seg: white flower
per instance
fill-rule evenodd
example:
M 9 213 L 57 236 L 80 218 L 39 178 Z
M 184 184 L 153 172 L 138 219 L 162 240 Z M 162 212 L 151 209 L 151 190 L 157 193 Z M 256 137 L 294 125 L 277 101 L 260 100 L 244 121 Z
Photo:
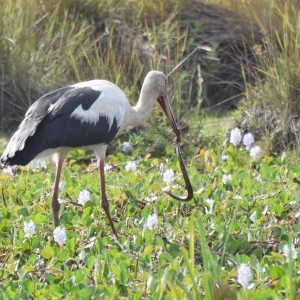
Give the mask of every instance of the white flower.
M 25 237 L 32 237 L 36 232 L 36 227 L 35 223 L 31 220 L 28 222 L 24 222 L 24 229 Z
M 129 142 L 125 141 L 124 140 L 122 147 L 122 151 L 126 153 L 127 153 L 131 150 L 131 146 Z
M 244 135 L 243 138 L 243 143 L 246 147 L 246 149 L 250 149 L 254 142 L 254 135 L 253 137 L 252 133 L 248 133 Z
M 106 172 L 112 170 L 113 168 L 113 166 L 109 165 L 105 165 L 104 168 L 105 173 Z
M 59 246 L 63 246 L 66 242 L 66 232 L 65 228 L 62 228 L 59 226 L 55 228 L 53 232 L 54 240 L 55 242 L 59 244 Z
M 169 192 L 170 190 L 171 189 L 167 186 L 163 187 L 162 191 L 165 192 Z
M 78 198 L 78 204 L 81 204 L 82 206 L 87 202 L 91 200 L 91 196 L 89 191 L 85 190 L 84 190 L 80 192 Z
M 158 226 L 158 219 L 156 214 L 152 214 L 154 215 L 149 215 L 146 221 L 145 225 L 145 229 L 149 228 L 150 229 L 154 228 Z
M 221 158 L 222 161 L 227 161 L 229 157 L 228 155 L 222 155 Z
M 137 168 L 136 163 L 134 161 L 130 161 L 126 163 L 125 167 L 126 171 L 136 172 Z
M 234 145 L 235 146 L 236 146 L 240 143 L 242 138 L 240 129 L 236 127 L 237 128 L 232 129 L 230 133 L 230 143 Z
M 149 202 L 156 201 L 158 198 L 158 196 L 152 193 L 153 194 L 149 194 L 149 196 L 144 199 Z
M 3 174 L 8 174 L 9 176 L 13 176 L 14 175 L 13 170 L 11 166 L 6 166 L 8 167 L 3 168 L 3 171 L 2 169 Z
M 237 282 L 243 286 L 244 287 L 249 287 L 250 283 L 250 280 L 252 275 L 251 271 L 251 267 L 245 264 L 242 264 L 238 267 L 238 271 Z
M 209 214 L 213 213 L 213 209 L 214 201 L 213 199 L 208 199 L 204 202 L 208 203 L 209 209 L 209 211 L 205 205 L 205 212 L 206 214 L 211 213 Z
M 173 181 L 174 177 L 174 171 L 172 169 L 168 169 L 164 171 L 163 176 L 163 180 L 167 185 L 171 185 L 169 184 Z
M 255 175 L 254 173 L 253 177 L 257 182 L 262 183 L 263 181 L 261 175 L 259 174 Z
M 256 158 L 260 156 L 261 152 L 261 148 L 259 146 L 255 146 L 251 148 L 250 151 L 250 156 L 254 158 Z
M 290 248 L 288 245 L 284 245 L 283 248 L 283 253 L 287 260 L 288 263 L 290 251 L 291 251 L 291 256 L 293 260 L 297 259 L 297 252 L 293 243 L 291 243 Z
M 223 184 L 225 184 L 232 179 L 232 175 L 228 174 L 229 175 L 226 174 L 222 176 L 222 180 Z

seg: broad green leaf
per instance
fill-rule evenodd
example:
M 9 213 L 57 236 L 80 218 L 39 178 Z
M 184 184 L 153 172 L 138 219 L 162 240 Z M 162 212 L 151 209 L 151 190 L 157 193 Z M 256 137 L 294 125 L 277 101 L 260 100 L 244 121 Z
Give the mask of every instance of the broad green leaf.
M 128 279 L 128 266 L 126 262 L 122 261 L 121 261 L 119 265 L 120 269 L 120 284 L 124 285 L 124 287 L 127 283 Z
M 41 254 L 44 258 L 49 259 L 53 257 L 54 257 L 54 253 L 55 253 L 53 248 L 49 245 L 47 246 L 41 250 Z
M 275 175 L 273 167 L 267 165 L 263 165 L 260 170 L 260 172 L 262 179 L 267 181 L 273 179 Z
M 76 241 L 75 243 L 75 238 L 70 238 L 72 239 L 67 239 L 67 243 L 65 244 L 67 244 L 68 254 L 71 258 L 72 257 L 74 256 Z
M 95 292 L 95 287 L 93 286 L 89 286 L 91 287 L 84 288 L 80 290 L 79 291 L 78 293 L 79 299 L 84 300 L 88 300 L 92 299 L 93 296 Z
M 144 252 L 144 256 L 146 256 L 152 252 L 154 248 L 154 246 L 153 245 L 149 245 L 145 247 Z
M 300 175 L 300 166 L 295 164 L 290 164 L 289 167 L 289 169 L 298 175 Z
M 28 279 L 27 278 L 23 284 L 24 287 L 29 294 L 32 294 L 34 290 L 34 282 L 33 284 L 32 280 Z
M 270 276 L 275 279 L 279 279 L 280 278 L 285 274 L 285 270 L 281 267 L 277 266 L 274 266 L 270 268 Z

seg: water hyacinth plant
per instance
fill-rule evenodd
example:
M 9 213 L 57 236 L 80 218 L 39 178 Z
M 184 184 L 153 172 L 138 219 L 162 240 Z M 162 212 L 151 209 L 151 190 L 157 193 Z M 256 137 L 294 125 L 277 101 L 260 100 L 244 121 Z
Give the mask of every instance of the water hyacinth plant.
M 65 245 L 66 241 L 66 229 L 59 226 L 55 228 L 53 232 L 53 236 L 54 242 L 55 242 L 60 246 L 61 246 Z
M 252 133 L 248 132 L 250 133 L 246 133 L 243 137 L 243 144 L 247 147 L 245 148 L 249 150 L 252 146 L 254 143 L 254 135 L 253 137 Z
M 250 151 L 250 156 L 254 158 L 254 159 L 259 157 L 261 153 L 261 148 L 259 146 L 255 146 L 251 148 Z
M 107 191 L 110 201 L 110 210 L 120 237 L 118 242 L 108 229 L 109 225 L 99 202 L 85 201 L 91 196 L 84 192 L 82 198 L 83 208 L 69 199 L 81 199 L 80 192 L 88 188 L 94 199 L 100 199 L 98 171 L 87 161 L 83 161 L 73 153 L 68 159 L 69 167 L 63 170 L 62 179 L 68 178 L 59 192 L 62 199 L 60 210 L 61 226 L 53 231 L 50 195 L 52 190 L 49 178 L 54 177 L 53 164 L 48 164 L 45 170 L 28 171 L 23 168 L 0 174 L 0 298 L 9 299 L 236 299 L 299 299 L 299 245 L 300 231 L 298 218 L 300 214 L 299 192 L 300 160 L 287 151 L 286 155 L 266 156 L 264 139 L 259 141 L 257 131 L 243 132 L 237 128 L 229 139 L 219 130 L 209 140 L 199 138 L 199 130 L 193 130 L 193 124 L 199 124 L 199 113 L 186 115 L 187 99 L 182 90 L 182 83 L 191 81 L 193 71 L 186 73 L 178 69 L 177 76 L 170 78 L 170 93 L 176 89 L 173 103 L 175 118 L 189 129 L 182 132 L 182 150 L 192 185 L 197 192 L 190 202 L 177 202 L 170 198 L 162 189 L 183 190 L 184 185 L 168 128 L 153 126 L 161 116 L 157 114 L 150 124 L 131 136 L 131 144 L 140 146 L 128 151 L 128 137 L 120 136 L 115 145 L 115 149 L 107 159 L 106 171 Z M 175 13 L 168 17 L 167 11 L 185 4 L 194 9 L 189 3 L 182 1 L 172 5 L 168 2 L 127 1 L 137 26 L 134 33 L 141 32 L 141 21 L 145 6 L 151 10 L 151 18 L 146 18 L 147 30 L 136 43 L 141 49 L 127 47 L 129 38 L 122 30 L 128 25 L 114 15 L 120 16 L 121 5 L 116 9 L 111 1 L 105 1 L 106 13 L 102 1 L 59 1 L 16 1 L 5 1 L 2 17 L 5 19 L 0 45 L 9 54 L 3 68 L 15 74 L 14 81 L 4 72 L 3 87 L 12 86 L 14 91 L 27 78 L 29 83 L 19 94 L 34 93 L 45 83 L 51 82 L 48 90 L 63 83 L 95 78 L 107 78 L 123 86 L 132 87 L 128 92 L 132 101 L 147 65 L 151 68 L 166 60 L 169 65 L 173 54 L 178 62 L 194 43 L 174 21 Z M 298 87 L 294 76 L 280 76 L 280 84 L 272 85 L 271 93 L 257 93 L 263 97 L 279 98 L 274 93 L 291 98 L 281 87 Z M 286 17 L 283 29 L 289 36 L 300 31 L 296 22 Z M 249 14 L 249 1 L 232 1 L 234 10 Z M 105 29 L 105 33 L 95 35 L 84 17 L 92 15 L 96 27 Z M 200 23 L 189 20 L 189 27 L 197 40 L 197 32 L 202 30 L 202 18 Z M 274 61 L 274 69 L 299 70 L 297 63 L 291 68 Z M 80 23 L 67 12 L 71 4 L 71 10 L 80 13 Z M 260 15 L 266 9 L 261 0 L 255 0 Z M 146 56 L 146 62 L 139 63 L 137 50 Z M 297 62 L 299 51 L 291 51 L 287 57 L 294 53 Z M 45 38 L 31 40 L 34 33 Z M 282 1 L 288 9 L 292 1 Z M 275 7 L 280 1 L 268 1 Z M 289 78 L 290 84 L 284 84 L 284 78 Z M 26 18 L 19 15 L 23 11 L 27 12 Z M 126 75 L 129 71 L 134 75 L 129 79 Z M 169 45 L 170 38 L 178 43 Z M 35 9 L 30 13 L 29 8 L 33 4 Z M 286 30 L 285 26 L 293 26 L 292 30 Z M 298 15 L 298 10 L 293 8 L 293 14 Z M 156 20 L 162 20 L 162 24 L 155 24 Z M 5 101 L 6 91 L 0 99 Z M 260 152 L 256 144 L 263 147 Z M 29 47 L 34 50 L 30 56 Z M 62 52 L 64 59 L 58 59 Z M 284 47 L 279 52 L 286 53 Z M 267 10 L 268 15 L 275 13 Z
M 260 157 L 261 153 L 261 149 L 259 146 L 255 145 L 254 144 L 254 138 L 253 134 L 249 132 L 242 136 L 241 130 L 238 128 L 236 127 L 230 131 L 230 143 L 237 147 L 240 143 L 242 140 L 245 147 L 249 152 L 249 155 L 254 159 L 256 159 Z
M 24 221 L 24 229 L 25 237 L 29 237 L 29 238 L 33 236 L 34 234 L 35 236 L 36 231 L 36 227 L 35 223 L 31 220 L 28 222 Z
M 250 285 L 250 281 L 252 276 L 251 267 L 245 264 L 241 264 L 238 268 L 237 282 L 243 286 L 243 287 L 248 288 Z
M 294 244 L 292 243 L 289 245 L 284 245 L 283 248 L 283 253 L 286 258 L 287 262 L 289 261 L 289 257 L 291 254 L 291 258 L 294 260 L 298 259 L 297 258 L 297 252 Z
M 122 151 L 126 153 L 127 153 L 131 150 L 131 146 L 129 142 L 125 141 L 124 141 L 122 145 Z
M 29 273 L 39 279 L 33 281 L 34 289 L 30 289 L 31 295 L 38 296 L 37 291 L 55 296 L 80 298 L 83 293 L 100 298 L 103 292 L 107 297 L 114 295 L 132 294 L 138 297 L 140 290 L 147 286 L 146 294 L 152 298 L 157 292 L 167 298 L 172 298 L 176 290 L 181 299 L 196 299 L 211 294 L 210 300 L 229 292 L 229 297 L 253 297 L 267 292 L 275 295 L 289 294 L 292 290 L 280 279 L 271 292 L 267 285 L 275 278 L 298 278 L 298 274 L 290 272 L 290 267 L 298 267 L 297 255 L 299 230 L 295 222 L 295 214 L 300 210 L 298 200 L 299 191 L 292 178 L 300 176 L 300 166 L 287 163 L 281 158 L 263 157 L 254 164 L 247 148 L 241 143 L 236 146 L 224 143 L 210 149 L 203 160 L 206 167 L 201 172 L 197 160 L 187 166 L 194 186 L 202 188 L 195 195 L 195 201 L 184 203 L 174 201 L 163 191 L 164 187 L 175 189 L 174 178 L 177 171 L 176 188 L 181 189 L 182 181 L 176 159 L 170 159 L 150 157 L 146 151 L 138 150 L 136 157 L 124 155 L 122 149 L 115 155 L 108 157 L 109 172 L 106 173 L 107 189 L 111 196 L 111 212 L 120 236 L 118 241 L 106 230 L 108 225 L 101 205 L 97 200 L 93 206 L 88 203 L 99 188 L 98 170 L 81 168 L 77 165 L 65 169 L 62 177 L 71 177 L 59 192 L 64 200 L 60 211 L 62 226 L 53 230 L 51 222 L 51 204 L 48 199 L 51 183 L 43 170 L 32 173 L 23 172 L 11 177 L 3 174 L 2 181 L 4 186 L 3 195 L 2 217 L 0 224 L 2 252 L 8 259 L 1 270 L 3 275 L 0 290 L 12 289 L 16 283 L 28 287 L 25 274 Z M 15 235 L 14 246 L 22 256 L 17 266 L 7 263 L 18 258 L 9 248 L 12 244 L 10 224 L 24 233 L 21 240 Z M 139 178 L 129 170 L 120 176 L 121 167 L 139 160 Z M 20 205 L 15 185 L 28 189 L 21 198 L 25 206 Z M 289 243 L 283 240 L 292 232 L 295 237 L 293 246 L 288 247 Z M 83 208 L 70 202 L 66 194 L 83 204 Z M 56 288 L 47 289 L 40 286 L 41 279 Z M 16 268 L 17 281 L 11 280 L 10 273 Z M 56 273 L 55 278 L 45 274 L 43 270 Z M 290 248 L 292 256 L 292 264 L 287 259 Z M 276 224 L 276 230 L 268 230 L 270 224 Z M 32 264 L 41 271 L 29 271 Z M 197 261 L 205 261 L 205 271 Z M 291 215 L 284 208 L 290 208 L 296 213 Z M 280 256 L 273 249 L 278 247 L 282 250 Z M 202 221 L 191 216 L 200 213 Z M 288 246 L 280 248 L 281 240 Z M 41 194 L 44 201 L 36 197 Z M 257 265 L 261 266 L 262 271 L 257 270 Z M 53 167 L 47 171 L 54 173 Z M 210 278 L 215 278 L 216 286 Z M 262 222 L 268 226 L 261 226 Z
M 91 196 L 89 191 L 85 190 L 84 190 L 80 192 L 78 198 L 78 204 L 83 205 L 87 202 L 91 200 Z
M 230 143 L 234 145 L 235 146 L 239 145 L 241 141 L 242 137 L 240 129 L 236 127 L 237 128 L 232 129 L 230 132 Z
M 168 169 L 164 171 L 163 174 L 163 182 L 164 182 L 169 186 L 172 182 L 174 179 L 174 171 L 172 169 Z
M 145 229 L 152 229 L 157 227 L 158 225 L 158 219 L 156 214 L 151 214 L 153 215 L 149 215 L 146 220 L 145 227 Z
M 134 161 L 130 161 L 126 163 L 125 168 L 126 171 L 135 172 L 137 171 L 137 167 L 135 162 Z

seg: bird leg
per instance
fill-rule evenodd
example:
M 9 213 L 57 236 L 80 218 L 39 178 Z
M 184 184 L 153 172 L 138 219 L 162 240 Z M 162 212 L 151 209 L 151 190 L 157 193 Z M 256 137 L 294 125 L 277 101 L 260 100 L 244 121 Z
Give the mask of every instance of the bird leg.
M 119 238 L 117 232 L 115 228 L 114 223 L 111 217 L 109 209 L 109 204 L 106 196 L 105 185 L 105 181 L 104 164 L 104 160 L 102 159 L 100 160 L 99 169 L 100 173 L 101 189 L 102 202 L 101 203 L 102 207 L 104 210 L 107 216 L 111 227 L 113 232 L 117 238 Z
M 61 175 L 62 165 L 64 159 L 61 157 L 56 157 L 55 162 L 56 160 L 56 171 L 55 178 L 54 189 L 52 199 L 52 205 L 54 221 L 54 226 L 57 227 L 59 226 L 59 213 L 60 205 L 58 201 L 58 196 L 59 184 Z

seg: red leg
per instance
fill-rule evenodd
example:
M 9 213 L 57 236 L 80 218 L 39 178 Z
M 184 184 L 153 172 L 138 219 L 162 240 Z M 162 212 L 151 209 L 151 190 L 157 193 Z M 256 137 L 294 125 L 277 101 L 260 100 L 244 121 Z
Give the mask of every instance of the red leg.
M 111 217 L 109 209 L 109 204 L 106 195 L 105 187 L 105 183 L 104 164 L 104 160 L 100 160 L 99 169 L 100 173 L 101 187 L 102 200 L 101 204 L 107 216 L 111 227 L 113 232 L 118 239 L 118 235 L 114 225 L 114 223 Z
M 59 156 L 56 160 L 56 173 L 55 178 L 54 189 L 52 199 L 52 207 L 53 211 L 54 223 L 55 227 L 59 226 L 59 213 L 60 205 L 58 201 L 58 195 L 59 185 L 62 167 L 62 164 L 64 159 L 60 157 Z

